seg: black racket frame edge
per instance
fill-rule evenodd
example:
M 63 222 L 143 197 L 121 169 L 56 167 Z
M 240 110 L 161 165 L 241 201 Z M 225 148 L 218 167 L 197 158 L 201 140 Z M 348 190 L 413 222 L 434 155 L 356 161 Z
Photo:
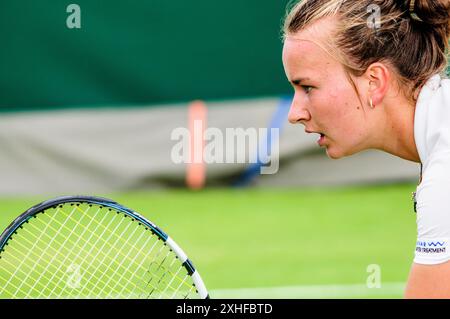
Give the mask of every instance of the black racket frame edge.
M 6 228 L 0 236 L 0 254 L 10 238 L 17 230 L 23 224 L 36 215 L 50 208 L 67 203 L 83 203 L 99 205 L 115 209 L 124 213 L 134 218 L 148 227 L 161 239 L 165 242 L 169 236 L 155 225 L 136 212 L 110 199 L 102 197 L 94 196 L 76 195 L 78 196 L 63 196 L 44 201 L 30 208 L 21 214 Z

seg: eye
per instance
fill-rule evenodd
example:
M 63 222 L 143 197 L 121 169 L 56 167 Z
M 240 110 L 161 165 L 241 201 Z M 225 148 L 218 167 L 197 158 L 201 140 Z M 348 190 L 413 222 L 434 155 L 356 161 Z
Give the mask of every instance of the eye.
M 306 92 L 304 93 L 309 94 L 312 89 L 312 87 L 310 86 L 305 85 L 301 85 L 301 88 Z

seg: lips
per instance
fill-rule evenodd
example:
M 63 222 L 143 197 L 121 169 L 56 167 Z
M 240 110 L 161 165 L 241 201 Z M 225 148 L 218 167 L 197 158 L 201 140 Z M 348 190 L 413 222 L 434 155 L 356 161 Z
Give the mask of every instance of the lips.
M 323 146 L 325 142 L 325 136 L 324 134 L 320 134 L 320 136 L 318 140 L 317 139 L 317 143 L 320 145 L 318 146 Z
M 305 130 L 306 133 L 311 134 L 311 133 L 318 134 L 322 136 L 325 136 L 325 134 L 321 132 L 315 131 Z
M 317 143 L 321 146 L 323 146 L 325 141 L 326 136 L 323 133 L 315 131 L 305 130 L 306 133 L 311 134 L 309 133 L 319 134 L 319 139 L 318 137 Z

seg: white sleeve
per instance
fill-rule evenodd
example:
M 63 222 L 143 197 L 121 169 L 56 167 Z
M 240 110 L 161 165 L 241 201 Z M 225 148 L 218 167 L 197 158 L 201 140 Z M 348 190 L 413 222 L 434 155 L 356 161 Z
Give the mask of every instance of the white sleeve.
M 417 204 L 417 239 L 414 262 L 421 264 L 436 264 L 445 262 L 450 260 L 449 242 L 450 238 L 450 150 L 439 154 L 433 154 L 427 162 L 426 173 L 421 183 L 417 188 L 416 196 Z
M 442 81 L 427 91 L 426 100 L 420 108 L 416 121 L 418 125 L 418 132 L 416 141 L 420 147 L 421 160 L 423 161 L 423 178 L 416 191 L 417 211 L 417 239 L 414 262 L 421 264 L 438 264 L 450 260 L 450 132 L 450 81 L 446 79 Z

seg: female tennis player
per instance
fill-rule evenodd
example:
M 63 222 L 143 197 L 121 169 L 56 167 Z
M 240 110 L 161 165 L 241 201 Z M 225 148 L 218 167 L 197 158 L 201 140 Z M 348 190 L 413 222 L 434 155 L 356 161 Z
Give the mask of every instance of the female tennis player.
M 304 0 L 293 6 L 285 20 L 284 33 L 283 62 L 287 78 L 294 87 L 295 93 L 289 114 L 289 122 L 304 124 L 306 133 L 320 133 L 318 144 L 325 149 L 330 158 L 337 159 L 368 149 L 378 149 L 410 161 L 420 163 L 421 177 L 415 194 L 418 234 L 415 256 L 405 293 L 405 298 L 450 298 L 450 80 L 445 78 L 450 31 L 450 0 Z

